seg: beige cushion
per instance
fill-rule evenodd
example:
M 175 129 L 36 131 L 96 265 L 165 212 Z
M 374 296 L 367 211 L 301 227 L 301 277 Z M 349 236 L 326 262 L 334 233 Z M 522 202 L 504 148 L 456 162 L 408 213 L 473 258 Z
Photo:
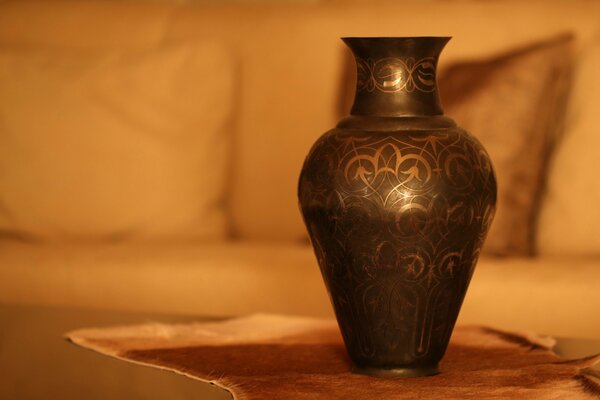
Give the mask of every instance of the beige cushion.
M 450 65 L 439 79 L 442 101 L 446 114 L 455 119 L 459 125 L 479 138 L 493 161 L 498 183 L 498 198 L 496 215 L 484 246 L 484 252 L 497 255 L 532 255 L 534 251 L 534 237 L 540 201 L 547 170 L 546 165 L 558 136 L 562 131 L 562 124 L 572 68 L 572 37 L 561 36 L 550 41 L 539 43 L 488 59 L 472 62 Z
M 596 44 L 582 54 L 576 76 L 569 106 L 569 113 L 566 122 L 567 132 L 550 167 L 550 178 L 546 197 L 543 204 L 539 227 L 539 250 L 541 254 L 587 255 L 600 255 L 600 185 L 597 180 L 600 169 L 600 54 L 600 39 Z
M 5 45 L 0 52 L 0 201 L 0 229 L 6 233 L 48 239 L 91 240 L 95 239 L 203 238 L 222 237 L 225 231 L 224 191 L 230 135 L 228 124 L 232 108 L 233 60 L 227 49 L 220 42 L 205 42 L 133 48 L 74 49 L 50 46 L 15 50 Z

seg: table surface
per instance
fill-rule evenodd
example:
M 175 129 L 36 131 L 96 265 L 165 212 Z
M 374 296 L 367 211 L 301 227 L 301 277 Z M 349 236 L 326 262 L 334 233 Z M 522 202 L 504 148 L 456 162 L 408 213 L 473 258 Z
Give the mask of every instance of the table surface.
M 130 400 L 177 399 L 231 400 L 230 394 L 220 388 L 173 373 L 129 363 L 85 350 L 67 342 L 63 337 L 64 333 L 78 328 L 136 324 L 152 322 L 180 323 L 207 319 L 188 316 L 174 316 L 144 313 L 136 313 L 15 305 L 0 305 L 0 399 L 95 399 L 126 398 Z M 574 358 L 600 353 L 600 340 L 559 338 L 555 352 L 566 358 Z
M 78 328 L 136 324 L 152 322 L 188 322 L 202 320 L 204 318 L 143 313 L 113 312 L 109 311 L 10 305 L 0 305 L 0 399 L 84 399 L 88 400 L 103 399 L 153 400 L 157 399 L 180 400 L 231 400 L 231 394 L 217 387 L 170 372 L 133 364 L 109 357 L 75 346 L 64 339 L 63 335 L 67 332 Z

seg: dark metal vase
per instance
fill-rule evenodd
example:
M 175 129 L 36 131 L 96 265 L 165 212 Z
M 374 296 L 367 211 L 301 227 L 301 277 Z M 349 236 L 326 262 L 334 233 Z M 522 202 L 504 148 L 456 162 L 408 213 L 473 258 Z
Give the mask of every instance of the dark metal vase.
M 416 37 L 412 38 L 344 38 L 355 55 L 358 75 L 355 101 L 350 115 L 317 140 L 306 159 L 299 181 L 300 206 L 345 343 L 356 372 L 388 377 L 418 376 L 435 374 L 446 349 L 484 240 L 494 215 L 496 199 L 496 183 L 491 161 L 480 143 L 443 114 L 437 94 L 436 73 L 438 56 L 449 39 L 442 37 Z

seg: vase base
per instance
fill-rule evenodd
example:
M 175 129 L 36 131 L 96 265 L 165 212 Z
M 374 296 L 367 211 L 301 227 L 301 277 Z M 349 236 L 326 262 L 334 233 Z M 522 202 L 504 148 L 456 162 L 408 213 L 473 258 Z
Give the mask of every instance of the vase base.
M 427 376 L 439 374 L 438 364 L 432 366 L 418 367 L 392 368 L 390 369 L 367 367 L 353 367 L 353 371 L 354 373 L 366 375 L 383 378 L 405 378 Z

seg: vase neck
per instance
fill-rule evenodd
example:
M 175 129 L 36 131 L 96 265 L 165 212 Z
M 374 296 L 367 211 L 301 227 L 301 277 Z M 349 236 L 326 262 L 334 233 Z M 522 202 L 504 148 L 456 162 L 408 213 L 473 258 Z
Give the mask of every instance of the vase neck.
M 438 57 L 450 37 L 407 37 L 403 38 L 383 37 L 380 38 L 342 38 L 354 54 L 357 70 L 357 81 L 355 97 L 351 113 L 352 115 L 385 117 L 442 115 L 443 111 L 439 100 L 436 77 Z

